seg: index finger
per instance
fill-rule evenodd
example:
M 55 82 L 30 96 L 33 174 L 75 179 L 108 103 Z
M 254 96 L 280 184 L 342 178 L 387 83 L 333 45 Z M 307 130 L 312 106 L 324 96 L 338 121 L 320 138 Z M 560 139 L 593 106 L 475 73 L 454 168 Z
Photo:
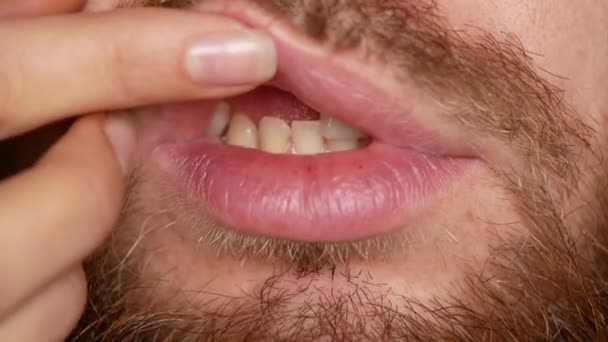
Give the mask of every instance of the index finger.
M 17 17 L 47 15 L 46 14 L 72 12 L 80 9 L 83 7 L 85 0 L 7 0 L 2 0 L 0 3 L 0 18 L 11 17 Z
M 154 9 L 132 9 L 99 14 L 82 14 L 0 22 L 0 139 L 21 133 L 46 123 L 70 116 L 90 112 L 113 110 L 169 102 L 228 96 L 247 91 L 272 78 L 276 70 L 276 54 L 271 38 L 247 29 L 237 22 L 224 17 L 172 10 Z

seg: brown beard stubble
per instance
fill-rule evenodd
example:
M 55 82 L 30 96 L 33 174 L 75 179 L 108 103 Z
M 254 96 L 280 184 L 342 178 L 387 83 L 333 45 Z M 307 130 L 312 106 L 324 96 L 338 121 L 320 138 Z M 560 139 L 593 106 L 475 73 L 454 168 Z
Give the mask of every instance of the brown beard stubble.
M 72 340 L 138 341 L 145 340 L 312 340 L 321 337 L 337 340 L 393 340 L 397 339 L 474 341 L 501 340 L 605 340 L 607 333 L 605 318 L 608 313 L 608 287 L 606 214 L 608 179 L 602 151 L 591 150 L 594 132 L 580 121 L 564 100 L 563 93 L 539 75 L 528 54 L 514 37 L 498 38 L 481 31 L 470 35 L 452 30 L 438 13 L 436 4 L 430 1 L 308 0 L 256 0 L 257 4 L 287 20 L 305 34 L 339 52 L 354 52 L 387 64 L 395 71 L 395 77 L 409 77 L 441 104 L 450 115 L 446 120 L 458 120 L 463 128 L 472 131 L 472 144 L 499 139 L 511 147 L 512 159 L 487 160 L 515 198 L 513 205 L 518 209 L 528 234 L 498 237 L 488 261 L 483 267 L 471 267 L 459 293 L 466 293 L 466 297 L 437 298 L 431 305 L 401 296 L 383 296 L 359 275 L 346 272 L 336 275 L 359 285 L 350 295 L 319 293 L 319 302 L 299 305 L 299 312 L 288 312 L 294 318 L 287 327 L 284 323 L 285 309 L 298 294 L 285 291 L 280 286 L 281 278 L 290 271 L 275 274 L 243 305 L 213 303 L 214 310 L 204 311 L 205 305 L 195 314 L 165 310 L 139 311 L 129 305 L 127 293 L 143 285 L 137 280 L 138 256 L 125 261 L 126 253 L 136 236 L 126 237 L 133 227 L 119 226 L 115 235 L 87 264 L 90 287 L 90 304 Z M 566 227 L 566 204 L 576 202 L 578 196 L 585 198 L 584 215 L 577 216 L 574 227 Z M 306 262 L 298 261 L 298 271 L 322 272 L 332 269 L 331 265 L 307 264 L 314 252 L 310 250 Z M 138 215 L 138 203 L 133 195 L 125 206 L 124 219 Z M 147 5 L 185 8 L 191 1 L 150 1 Z M 592 165 L 583 172 L 578 165 Z

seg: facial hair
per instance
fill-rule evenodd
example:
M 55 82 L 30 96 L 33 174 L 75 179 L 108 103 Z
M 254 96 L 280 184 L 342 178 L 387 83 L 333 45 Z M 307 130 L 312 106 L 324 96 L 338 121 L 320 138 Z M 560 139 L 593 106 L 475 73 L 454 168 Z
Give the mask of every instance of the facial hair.
M 395 78 L 408 78 L 439 101 L 446 110 L 445 120 L 453 120 L 470 132 L 472 146 L 488 140 L 505 141 L 505 156 L 488 162 L 511 195 L 527 233 L 497 236 L 491 247 L 493 251 L 484 266 L 471 265 L 466 278 L 452 296 L 436 298 L 429 303 L 393 293 L 361 274 L 351 272 L 348 265 L 352 255 L 334 248 L 333 254 L 310 244 L 294 243 L 290 247 L 300 251 L 300 258 L 290 260 L 293 267 L 277 272 L 244 302 L 228 300 L 204 304 L 191 311 L 159 307 L 144 309 L 135 308 L 127 293 L 142 284 L 137 276 L 138 264 L 146 257 L 143 252 L 129 259 L 132 243 L 137 238 L 131 226 L 141 211 L 137 196 L 138 172 L 134 172 L 131 195 L 126 201 L 123 221 L 112 238 L 87 264 L 90 287 L 90 306 L 71 339 L 136 341 L 147 340 L 359 340 L 447 340 L 468 341 L 491 340 L 596 340 L 608 335 L 604 319 L 608 313 L 608 287 L 606 213 L 608 208 L 607 169 L 602 151 L 591 147 L 604 145 L 596 140 L 596 135 L 563 100 L 562 92 L 541 76 L 525 50 L 514 36 L 497 37 L 485 32 L 467 34 L 451 30 L 433 1 L 256 0 L 258 5 L 285 19 L 304 34 L 338 53 L 348 52 L 390 66 Z M 356 284 L 355 291 L 337 294 L 305 287 L 287 292 L 281 282 L 294 272 L 302 276 L 331 274 L 342 281 Z M 583 213 L 567 223 L 567 204 L 582 198 L 586 204 Z M 293 304 L 293 299 L 304 292 L 315 292 L 315 302 Z M 162 6 L 187 7 L 191 1 L 162 1 Z M 229 239 L 230 244 L 243 244 L 239 239 Z M 578 165 L 594 165 L 583 172 Z

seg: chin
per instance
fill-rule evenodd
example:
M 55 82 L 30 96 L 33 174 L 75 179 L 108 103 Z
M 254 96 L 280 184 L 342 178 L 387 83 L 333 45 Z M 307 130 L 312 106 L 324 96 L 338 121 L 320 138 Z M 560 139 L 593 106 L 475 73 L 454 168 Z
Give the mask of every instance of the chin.
M 387 21 L 385 28 L 358 36 L 338 25 L 316 35 L 303 23 L 293 25 L 275 18 L 277 14 L 290 18 L 286 3 L 273 11 L 249 1 L 207 1 L 192 9 L 230 16 L 251 27 L 269 32 L 277 47 L 279 68 L 275 78 L 250 92 L 229 98 L 164 104 L 131 110 L 127 115 L 137 129 L 137 167 L 133 169 L 122 218 L 111 239 L 87 262 L 92 304 L 76 332 L 81 336 L 125 340 L 443 340 L 497 340 L 592 339 L 605 333 L 599 312 L 607 312 L 605 295 L 606 271 L 597 258 L 605 255 L 605 167 L 591 127 L 555 94 L 551 85 L 532 70 L 525 51 L 517 46 L 499 44 L 490 36 L 475 37 L 481 42 L 497 44 L 482 49 L 440 29 L 431 12 L 419 12 L 413 3 L 398 8 L 415 14 L 416 42 L 408 36 L 382 37 L 402 30 L 402 21 Z M 432 56 L 424 46 L 437 47 Z M 594 163 L 580 156 L 593 155 Z

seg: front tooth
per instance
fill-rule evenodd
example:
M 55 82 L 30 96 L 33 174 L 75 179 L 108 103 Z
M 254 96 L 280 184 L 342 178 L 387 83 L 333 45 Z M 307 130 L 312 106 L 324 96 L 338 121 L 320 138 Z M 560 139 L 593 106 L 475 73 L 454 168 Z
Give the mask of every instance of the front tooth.
M 230 145 L 239 146 L 249 148 L 258 148 L 258 134 L 256 124 L 246 115 L 237 113 L 231 119 L 226 138 L 226 142 Z
M 338 152 L 354 150 L 360 147 L 359 141 L 356 139 L 331 139 L 326 141 L 326 150 L 329 152 Z
M 275 154 L 287 153 L 289 149 L 289 140 L 291 133 L 289 125 L 283 119 L 272 117 L 263 117 L 259 124 L 260 149 L 269 153 L 277 153 Z
M 361 138 L 367 135 L 362 131 L 345 123 L 334 118 L 321 115 L 320 121 L 321 123 L 321 135 L 327 139 L 356 139 Z
M 224 132 L 230 120 L 230 106 L 228 103 L 221 101 L 215 108 L 207 127 L 207 137 L 212 138 L 220 138 Z
M 291 130 L 293 147 L 297 155 L 298 154 L 318 154 L 324 152 L 324 142 L 321 133 L 320 121 L 292 121 Z

